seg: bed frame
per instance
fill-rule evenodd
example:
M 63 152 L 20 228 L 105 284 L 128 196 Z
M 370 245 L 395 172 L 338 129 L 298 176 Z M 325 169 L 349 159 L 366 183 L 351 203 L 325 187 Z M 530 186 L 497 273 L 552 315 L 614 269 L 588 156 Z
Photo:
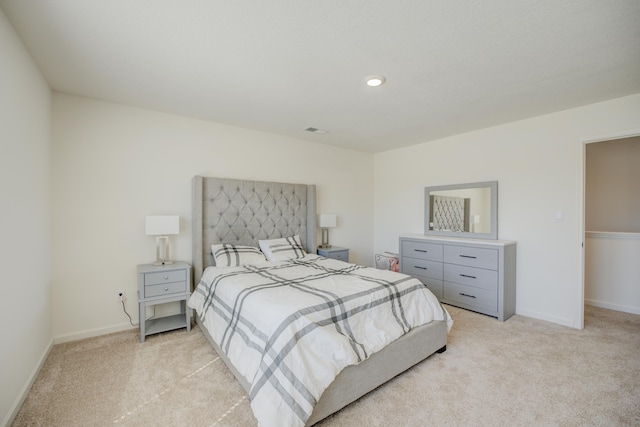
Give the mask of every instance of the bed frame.
M 195 286 L 199 283 L 204 269 L 214 263 L 210 244 L 229 243 L 258 246 L 258 240 L 285 237 L 298 234 L 308 253 L 315 253 L 317 239 L 315 197 L 315 185 L 310 185 L 252 181 L 195 176 L 192 183 L 193 269 Z M 332 414 L 436 352 L 442 353 L 446 348 L 447 328 L 446 321 L 435 321 L 414 329 L 361 363 L 344 369 L 322 395 L 306 425 L 310 426 Z M 204 327 L 200 324 L 200 329 L 248 394 L 251 387 L 238 372 L 231 362 L 215 343 Z

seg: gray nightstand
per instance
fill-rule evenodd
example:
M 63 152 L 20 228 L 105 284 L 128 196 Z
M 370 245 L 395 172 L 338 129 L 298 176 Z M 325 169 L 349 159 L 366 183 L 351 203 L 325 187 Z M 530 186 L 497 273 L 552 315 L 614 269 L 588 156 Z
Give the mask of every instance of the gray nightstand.
M 191 325 L 191 311 L 187 307 L 186 302 L 190 295 L 191 283 L 191 266 L 184 262 L 174 262 L 173 264 L 165 265 L 142 264 L 137 267 L 139 282 L 139 312 L 140 342 L 144 342 L 146 336 L 148 335 L 185 327 L 189 333 Z M 146 307 L 166 303 L 180 300 L 181 314 L 146 320 Z
M 317 248 L 317 254 L 325 257 L 339 260 L 349 262 L 349 250 L 350 249 L 336 246 L 332 246 L 328 248 Z

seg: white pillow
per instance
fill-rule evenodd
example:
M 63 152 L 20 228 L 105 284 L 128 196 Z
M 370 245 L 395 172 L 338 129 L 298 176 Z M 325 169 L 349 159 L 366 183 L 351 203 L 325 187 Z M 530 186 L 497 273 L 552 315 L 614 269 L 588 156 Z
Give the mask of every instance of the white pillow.
M 212 253 L 215 261 L 215 265 L 220 267 L 231 266 L 238 266 L 250 264 L 254 264 L 266 261 L 264 254 L 257 248 L 258 247 L 229 244 L 224 243 L 211 245 Z
M 259 240 L 259 244 L 262 251 L 266 256 L 269 261 L 279 261 L 291 259 L 303 258 L 306 254 L 298 235 L 294 235 L 296 236 L 277 239 L 267 240 Z

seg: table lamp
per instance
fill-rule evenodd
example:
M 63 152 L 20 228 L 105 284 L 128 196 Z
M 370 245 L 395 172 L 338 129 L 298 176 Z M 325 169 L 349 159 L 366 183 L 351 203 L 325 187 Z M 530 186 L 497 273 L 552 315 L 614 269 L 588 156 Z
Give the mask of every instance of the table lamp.
M 322 244 L 318 247 L 324 249 L 332 247 L 329 243 L 329 228 L 333 228 L 336 227 L 337 217 L 335 214 L 320 214 L 318 223 L 322 230 Z
M 168 265 L 174 262 L 170 260 L 169 251 L 169 235 L 174 235 L 179 234 L 179 216 L 146 216 L 146 235 L 151 235 L 156 236 L 156 261 L 152 264 L 157 265 Z

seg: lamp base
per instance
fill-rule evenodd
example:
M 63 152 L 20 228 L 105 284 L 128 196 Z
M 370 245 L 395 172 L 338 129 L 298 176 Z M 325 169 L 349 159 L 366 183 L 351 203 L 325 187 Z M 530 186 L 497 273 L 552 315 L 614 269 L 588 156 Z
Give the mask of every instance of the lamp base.
M 331 247 L 329 243 L 329 232 L 328 228 L 322 228 L 322 242 L 318 247 L 322 249 L 327 249 Z
M 157 266 L 162 265 L 168 265 L 173 264 L 173 261 L 165 259 L 169 257 L 169 236 L 156 236 L 156 261 L 152 264 Z

